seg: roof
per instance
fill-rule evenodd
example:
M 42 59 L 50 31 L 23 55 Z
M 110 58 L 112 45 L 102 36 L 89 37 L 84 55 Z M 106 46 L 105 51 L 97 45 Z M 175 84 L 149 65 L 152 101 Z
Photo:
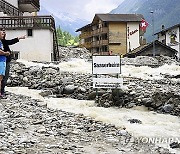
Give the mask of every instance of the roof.
M 144 19 L 143 15 L 139 14 L 95 14 L 94 18 L 92 22 L 92 23 L 86 25 L 76 30 L 76 32 L 80 31 L 85 28 L 91 27 L 93 25 L 93 21 L 95 21 L 99 19 L 103 21 L 110 22 L 141 22 L 142 19 Z
M 82 29 L 87 28 L 92 26 L 92 24 L 88 24 L 76 30 L 75 32 L 81 31 Z
M 176 24 L 176 25 L 170 27 L 162 30 L 154 34 L 155 35 L 159 34 L 159 33 L 167 31 L 176 27 L 180 27 L 180 24 Z
M 145 51 L 147 51 L 145 50 L 151 47 L 153 47 L 153 42 L 150 43 L 142 46 L 140 46 L 133 50 L 129 53 L 125 54 L 125 56 L 130 56 L 135 55 L 135 56 Z M 158 44 L 166 48 L 167 49 L 171 50 L 172 52 L 177 53 L 178 51 L 170 47 L 165 44 L 160 42 L 161 41 L 156 40 L 155 43 L 155 45 L 159 45 Z
M 142 19 L 144 19 L 143 15 L 139 14 L 95 14 L 94 20 L 96 17 L 97 17 L 103 21 L 115 22 L 119 21 L 120 22 L 141 22 Z

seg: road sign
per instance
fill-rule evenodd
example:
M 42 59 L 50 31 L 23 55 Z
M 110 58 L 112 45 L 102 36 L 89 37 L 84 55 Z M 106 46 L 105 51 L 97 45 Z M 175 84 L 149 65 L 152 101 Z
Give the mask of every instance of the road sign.
M 93 78 L 93 88 L 103 88 L 108 89 L 106 88 L 110 89 L 114 89 L 116 88 L 118 89 L 122 88 L 123 83 L 123 79 L 121 78 Z
M 112 55 L 110 56 L 93 56 L 93 61 L 91 62 L 93 62 L 92 66 L 93 74 L 117 74 L 121 73 L 120 64 L 120 56 Z

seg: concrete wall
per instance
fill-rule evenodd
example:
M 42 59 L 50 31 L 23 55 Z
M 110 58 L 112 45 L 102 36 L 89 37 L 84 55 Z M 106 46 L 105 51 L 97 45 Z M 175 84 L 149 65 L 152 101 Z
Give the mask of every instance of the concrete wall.
M 110 24 L 109 22 L 109 51 L 112 51 L 114 55 L 115 54 L 125 54 L 127 52 L 127 48 L 125 47 L 127 47 L 126 36 L 126 23 L 115 23 L 111 22 Z
M 33 30 L 33 36 L 30 36 L 28 37 L 24 40 L 20 40 L 20 42 L 14 45 L 10 46 L 11 50 L 20 52 L 20 59 L 24 59 L 30 61 L 51 61 L 51 54 L 53 51 L 53 33 L 49 30 Z M 27 30 L 7 30 L 7 35 L 6 39 L 11 39 L 19 36 L 26 35 L 27 35 Z
M 140 46 L 140 42 L 139 37 L 140 36 L 139 31 L 139 23 L 137 22 L 128 22 L 127 25 L 127 51 L 128 53 L 130 48 L 132 50 Z

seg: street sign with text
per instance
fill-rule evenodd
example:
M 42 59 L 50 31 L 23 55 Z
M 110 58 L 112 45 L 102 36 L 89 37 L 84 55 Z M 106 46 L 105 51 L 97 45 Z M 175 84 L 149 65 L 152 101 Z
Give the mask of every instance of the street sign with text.
M 120 56 L 112 55 L 110 56 L 93 56 L 93 61 L 91 62 L 93 62 L 92 66 L 93 74 L 117 74 L 121 73 L 120 66 Z

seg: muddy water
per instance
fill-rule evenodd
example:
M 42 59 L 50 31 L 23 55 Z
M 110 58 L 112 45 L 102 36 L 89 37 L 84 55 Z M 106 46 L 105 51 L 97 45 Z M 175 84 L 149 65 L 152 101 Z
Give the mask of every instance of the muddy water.
M 96 120 L 106 122 L 104 123 L 109 123 L 113 124 L 117 127 L 121 128 L 125 127 L 127 131 L 134 135 L 136 137 L 159 138 L 164 139 L 168 138 L 172 138 L 175 140 L 179 139 L 180 141 L 180 118 L 170 115 L 166 114 L 160 114 L 153 112 L 148 111 L 147 108 L 143 107 L 136 107 L 131 109 L 119 108 L 115 108 L 113 107 L 109 108 L 97 107 L 94 102 L 95 101 L 78 100 L 67 98 L 45 98 L 41 97 L 38 93 L 41 91 L 36 90 L 32 90 L 25 87 L 9 87 L 6 89 L 10 92 L 23 95 L 32 97 L 34 99 L 38 99 L 47 103 L 47 106 L 50 108 L 57 109 L 61 109 L 68 112 L 79 113 L 83 114 L 87 116 L 92 117 Z M 130 119 L 136 119 L 141 120 L 142 124 L 131 124 L 128 120 Z M 163 144 L 164 147 L 169 148 L 169 143 L 164 143 L 166 144 Z M 160 145 L 162 145 L 162 144 L 161 141 L 157 141 L 157 144 L 161 143 Z M 148 141 L 144 138 L 144 142 Z
M 136 107 L 131 109 L 119 108 L 115 108 L 113 107 L 109 108 L 97 107 L 93 101 L 80 100 L 76 100 L 68 98 L 44 98 L 39 95 L 39 91 L 35 90 L 30 90 L 24 87 L 16 87 L 12 88 L 8 87 L 7 90 L 14 93 L 23 95 L 30 96 L 35 99 L 39 99 L 42 101 L 46 102 L 48 107 L 51 108 L 61 109 L 70 112 L 77 113 L 81 113 L 87 116 L 93 117 L 94 119 L 113 124 L 121 128 L 125 127 L 127 131 L 128 131 L 137 137 L 160 138 L 171 138 L 180 140 L 180 118 L 170 115 L 166 114 L 156 114 L 158 113 L 148 111 L 146 107 Z M 158 68 L 152 68 L 145 66 L 137 67 L 130 65 L 122 65 L 122 75 L 126 77 L 129 76 L 135 77 L 143 79 L 147 79 L 154 80 L 152 79 L 160 80 L 164 78 L 163 74 L 177 75 L 180 74 L 180 67 L 174 64 L 169 65 L 164 65 Z M 59 67 L 60 71 L 64 71 L 82 73 L 91 73 L 92 71 L 91 63 L 81 59 L 74 59 L 68 62 L 64 62 L 57 65 L 49 64 L 52 66 Z M 46 66 L 44 65 L 30 62 L 22 61 L 26 66 L 35 66 L 39 65 L 39 67 Z M 136 119 L 140 120 L 143 124 L 130 124 L 129 119 Z M 169 148 L 169 143 L 167 142 L 162 146 Z M 176 150 L 170 150 L 176 153 L 180 153 L 180 151 Z

